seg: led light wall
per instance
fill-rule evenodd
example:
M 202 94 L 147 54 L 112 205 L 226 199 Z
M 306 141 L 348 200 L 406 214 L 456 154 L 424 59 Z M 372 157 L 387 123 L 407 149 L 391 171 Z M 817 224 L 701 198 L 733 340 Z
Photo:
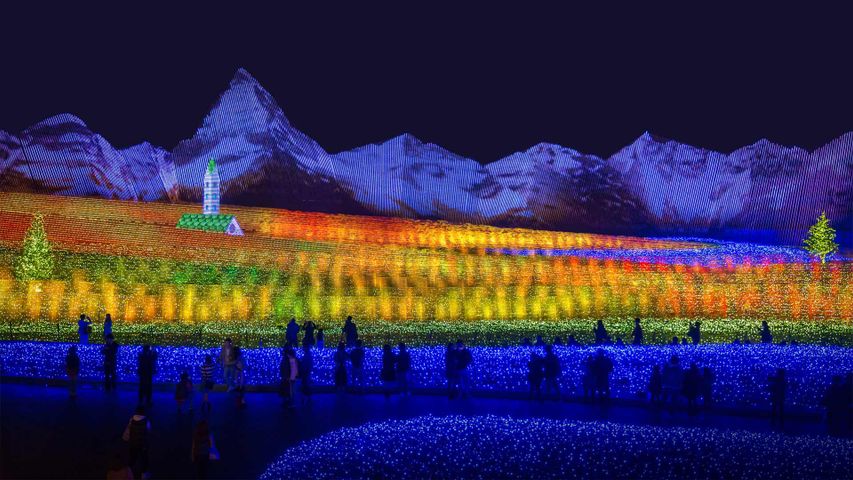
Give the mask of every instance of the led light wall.
M 769 319 L 850 323 L 853 319 L 853 263 L 838 257 L 823 265 L 796 248 L 592 235 L 260 209 L 222 207 L 224 212 L 237 214 L 246 230 L 244 238 L 175 229 L 175 222 L 183 211 L 194 209 L 194 205 L 143 204 L 100 200 L 0 193 L 0 241 L 4 246 L 0 260 L 0 315 L 7 319 L 44 319 L 64 322 L 82 313 L 109 312 L 128 322 L 204 322 L 269 323 L 291 318 L 338 319 L 350 314 L 367 323 L 374 320 L 406 322 L 428 321 L 543 320 L 643 317 L 683 319 Z M 22 281 L 14 277 L 13 268 L 21 241 L 36 211 L 44 214 L 48 238 L 54 246 L 57 264 L 50 279 Z

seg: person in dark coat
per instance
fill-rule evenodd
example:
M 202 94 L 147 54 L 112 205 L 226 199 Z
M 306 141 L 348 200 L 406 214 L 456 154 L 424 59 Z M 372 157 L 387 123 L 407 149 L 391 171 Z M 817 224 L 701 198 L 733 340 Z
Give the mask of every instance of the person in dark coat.
M 644 332 L 640 322 L 641 322 L 640 318 L 634 318 L 634 328 L 632 332 L 632 338 L 633 336 L 632 344 L 638 346 L 643 344 L 644 338 Z
M 335 367 L 334 374 L 334 382 L 336 391 L 341 392 L 345 391 L 347 384 L 347 371 L 346 366 L 348 355 L 346 351 L 344 342 L 339 342 L 338 346 L 333 358 Z
M 680 358 L 676 355 L 672 355 L 669 361 L 664 366 L 662 372 L 663 401 L 669 405 L 670 412 L 672 412 L 678 400 L 679 395 L 683 392 L 683 387 L 684 373 L 680 363 Z
M 690 337 L 692 341 L 693 345 L 699 345 L 701 337 L 700 322 L 696 321 L 694 324 L 689 326 L 688 331 L 688 337 Z
M 118 345 L 114 340 L 113 336 L 111 333 L 105 337 L 105 344 L 101 347 L 101 352 L 104 358 L 103 362 L 104 370 L 104 383 L 106 392 L 107 391 L 116 389 L 116 379 L 117 359 Z
M 598 397 L 601 398 L 606 399 L 610 397 L 610 375 L 613 369 L 613 363 L 605 354 L 604 350 L 599 348 L 593 364 L 593 374 L 595 381 L 595 390 Z
M 549 345 L 544 348 L 546 353 L 543 362 L 545 386 L 545 395 L 550 395 L 552 390 L 558 401 L 561 397 L 561 392 L 559 382 L 559 378 L 562 372 L 562 368 L 558 357 L 553 351 L 553 347 Z
M 698 412 L 697 401 L 700 391 L 702 379 L 701 374 L 696 364 L 692 363 L 690 368 L 685 372 L 683 382 L 683 392 L 688 404 L 688 415 L 696 415 Z
M 279 393 L 284 400 L 285 407 L 293 408 L 293 401 L 294 397 L 293 392 L 293 386 L 299 374 L 298 361 L 292 348 L 289 347 L 284 349 L 279 368 L 280 374 L 280 384 Z M 305 347 L 310 349 L 310 346 Z
M 650 401 L 652 405 L 660 405 L 662 397 L 662 377 L 661 370 L 659 365 L 654 365 L 649 381 L 647 389 L 650 395 Z
M 360 389 L 364 388 L 364 372 L 365 350 L 361 339 L 355 341 L 355 346 L 350 353 L 351 371 L 351 377 L 353 388 Z
M 596 345 L 600 345 L 610 343 L 610 337 L 604 325 L 602 320 L 598 320 L 593 330 L 595 342 Z
M 404 342 L 400 342 L 398 346 L 398 353 L 396 359 L 396 368 L 397 380 L 399 387 L 400 393 L 404 395 L 410 395 L 410 382 L 411 360 L 411 356 Z
M 312 321 L 308 320 L 303 324 L 302 328 L 304 331 L 303 342 L 303 346 L 308 346 L 313 347 L 315 344 L 315 336 L 316 324 Z
M 536 339 L 534 345 L 534 346 L 539 347 L 545 347 L 546 345 L 541 335 L 536 335 Z
M 773 336 L 771 332 L 767 321 L 762 321 L 762 324 L 760 333 L 761 343 L 768 344 L 772 344 Z
M 106 342 L 107 337 L 112 335 L 112 331 L 113 323 L 110 313 L 106 313 L 104 322 L 103 327 L 103 337 Z
M 149 462 L 149 440 L 151 428 L 150 422 L 146 415 L 145 408 L 141 405 L 136 408 L 134 415 L 131 418 L 127 425 L 123 436 L 124 440 L 128 442 L 129 452 L 129 464 L 134 473 L 137 477 L 148 478 Z
M 473 357 L 471 351 L 465 346 L 463 342 L 459 341 L 456 346 L 456 363 L 457 373 L 456 377 L 458 384 L 458 388 L 459 392 L 462 397 L 467 397 L 470 392 L 470 376 L 469 367 L 473 362 Z
M 69 393 L 70 397 L 75 398 L 77 395 L 77 386 L 80 368 L 80 360 L 75 344 L 69 347 L 65 360 L 65 367 L 66 373 L 69 379 Z
M 348 316 L 342 329 L 342 332 L 344 335 L 347 348 L 353 348 L 356 344 L 357 339 L 358 341 L 358 330 L 356 324 L 352 321 L 352 317 Z
M 392 350 L 391 346 L 388 343 L 383 346 L 382 362 L 380 376 L 383 383 L 385 396 L 389 398 L 396 379 L 396 357 Z
M 310 347 L 303 347 L 303 353 L 299 363 L 299 374 L 302 399 L 303 404 L 311 403 L 312 390 L 311 387 L 312 383 L 313 365 L 314 367 L 313 355 Z
M 215 452 L 215 446 L 212 434 L 210 433 L 208 421 L 203 418 L 197 425 L 194 431 L 191 449 L 191 455 L 192 461 L 196 468 L 196 478 L 201 479 L 207 478 L 207 472 L 210 461 L 211 452 Z
M 534 352 L 528 362 L 528 372 L 527 377 L 529 385 L 529 396 L 530 400 L 542 400 L 542 382 L 544 378 L 544 364 L 542 357 Z
M 774 426 L 778 423 L 780 427 L 784 428 L 784 407 L 787 390 L 787 385 L 786 372 L 784 368 L 779 368 L 775 375 L 769 377 L 768 382 L 768 386 L 770 394 L 771 410 L 771 422 Z
M 300 329 L 299 325 L 296 322 L 295 318 L 292 318 L 288 324 L 286 328 L 286 344 L 293 348 L 295 348 L 298 344 L 298 333 Z
M 152 350 L 150 345 L 144 345 L 138 357 L 137 373 L 139 378 L 139 389 L 138 398 L 139 404 L 143 404 L 143 399 L 148 406 L 152 405 L 153 382 L 153 378 L 156 368 L 156 355 Z

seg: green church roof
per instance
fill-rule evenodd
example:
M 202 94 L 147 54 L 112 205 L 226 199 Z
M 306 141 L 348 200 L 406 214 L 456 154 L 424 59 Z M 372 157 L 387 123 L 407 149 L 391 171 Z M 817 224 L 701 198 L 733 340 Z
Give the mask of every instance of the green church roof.
M 182 215 L 177 225 L 178 228 L 216 232 L 225 232 L 235 215 L 218 214 L 216 215 L 204 214 L 191 214 L 187 213 Z
M 212 157 L 209 161 L 207 169 L 208 172 L 213 172 L 216 168 L 215 160 Z

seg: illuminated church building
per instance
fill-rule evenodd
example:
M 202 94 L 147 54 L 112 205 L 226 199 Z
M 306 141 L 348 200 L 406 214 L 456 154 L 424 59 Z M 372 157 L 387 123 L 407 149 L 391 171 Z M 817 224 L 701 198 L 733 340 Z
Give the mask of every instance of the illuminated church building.
M 219 214 L 220 198 L 220 179 L 215 161 L 211 158 L 207 166 L 203 179 L 203 214 L 183 214 L 177 224 L 177 228 L 223 233 L 230 235 L 244 235 L 234 215 Z

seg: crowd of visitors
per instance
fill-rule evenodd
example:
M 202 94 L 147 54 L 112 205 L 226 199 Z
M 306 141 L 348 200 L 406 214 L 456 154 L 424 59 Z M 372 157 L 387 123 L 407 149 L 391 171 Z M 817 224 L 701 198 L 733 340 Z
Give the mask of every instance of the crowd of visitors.
M 683 400 L 689 415 L 698 415 L 700 405 L 705 408 L 712 406 L 715 378 L 713 369 L 692 363 L 688 368 L 681 364 L 678 355 L 672 355 L 667 363 L 652 367 L 647 388 L 649 404 L 655 408 L 666 407 L 671 413 Z M 297 391 L 304 406 L 312 401 L 313 348 L 324 348 L 325 332 L 310 320 L 299 325 L 292 318 L 285 328 L 285 340 L 279 368 L 280 378 L 279 392 L 287 409 L 295 408 Z M 137 359 L 138 407 L 126 427 L 123 439 L 127 442 L 129 466 L 136 475 L 145 475 L 148 470 L 148 440 L 151 424 L 144 412 L 152 405 L 153 378 L 157 368 L 157 352 L 148 345 L 143 345 Z M 533 342 L 523 338 L 522 345 L 542 348 L 531 353 L 528 368 L 529 398 L 533 400 L 562 399 L 565 386 L 560 384 L 564 367 L 553 346 L 581 346 L 572 334 L 565 341 L 556 336 L 550 345 L 539 334 Z M 341 330 L 341 338 L 333 355 L 335 391 L 341 394 L 348 392 L 360 393 L 365 391 L 365 348 L 352 317 L 347 317 Z M 199 385 L 201 419 L 193 433 L 191 458 L 200 479 L 206 475 L 210 461 L 219 458 L 207 420 L 211 412 L 210 393 L 214 390 L 216 365 L 211 355 L 206 355 L 199 368 L 201 381 Z M 412 395 L 412 360 L 406 344 L 401 342 L 394 348 L 389 344 L 383 344 L 379 374 L 385 398 L 395 394 Z M 823 400 L 829 433 L 836 435 L 848 435 L 852 432 L 853 373 L 845 378 L 834 376 Z M 578 366 L 583 401 L 606 402 L 610 396 L 610 380 L 614 365 L 602 347 Z M 444 357 L 444 374 L 449 398 L 465 398 L 471 394 L 470 368 L 474 361 L 473 353 L 461 342 L 447 344 Z M 228 392 L 232 392 L 237 408 L 245 408 L 247 365 L 239 347 L 229 338 L 224 339 L 217 361 L 222 372 L 222 383 Z M 784 427 L 785 414 L 784 407 L 788 383 L 785 370 L 780 368 L 766 380 L 772 424 Z M 104 390 L 116 389 L 116 371 L 119 346 L 112 333 L 112 319 L 108 313 L 104 323 L 104 343 L 100 350 L 103 356 Z M 174 388 L 178 414 L 186 407 L 192 412 L 196 408 L 195 389 L 189 372 L 183 371 Z M 76 397 L 80 365 L 77 347 L 72 345 L 68 350 L 65 361 L 70 397 Z M 626 345 L 619 336 L 615 342 L 602 321 L 598 320 L 592 330 L 595 345 Z M 698 321 L 688 325 L 687 336 L 682 339 L 673 338 L 672 344 L 699 344 L 701 340 L 701 325 Z M 641 319 L 635 317 L 630 344 L 636 346 L 644 345 L 645 337 Z M 82 314 L 77 324 L 81 344 L 86 344 L 91 330 L 91 318 Z M 116 479 L 127 473 L 127 464 L 114 460 L 110 468 Z M 772 343 L 773 336 L 766 320 L 759 330 L 761 342 Z M 301 345 L 301 356 L 295 352 Z

